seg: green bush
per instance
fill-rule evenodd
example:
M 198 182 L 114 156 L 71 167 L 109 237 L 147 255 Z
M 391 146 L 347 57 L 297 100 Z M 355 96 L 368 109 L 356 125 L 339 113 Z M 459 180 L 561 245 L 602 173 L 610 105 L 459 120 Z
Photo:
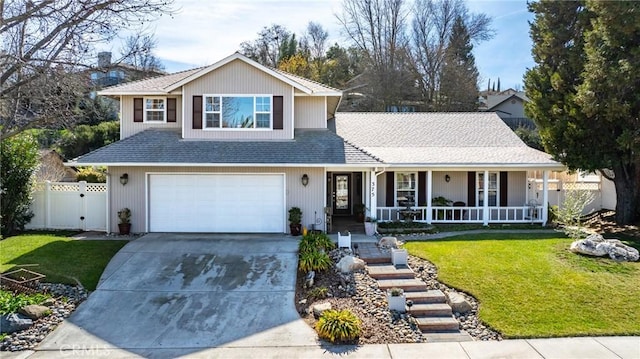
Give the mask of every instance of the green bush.
M 345 309 L 345 310 L 326 310 L 319 319 L 315 326 L 315 328 L 320 338 L 326 339 L 334 343 L 346 343 L 354 341 L 359 337 L 361 330 L 361 322 L 357 316 L 350 311 Z
M 314 251 L 300 252 L 299 265 L 299 269 L 304 272 L 315 271 L 323 271 L 329 269 L 332 263 L 332 262 L 329 256 L 326 252 L 316 250 Z
M 321 249 L 327 251 L 329 251 L 335 248 L 335 244 L 326 234 L 322 233 L 309 233 L 304 236 L 300 242 L 299 247 L 300 252 L 308 251 L 314 249 L 318 250 Z
M 120 128 L 118 120 L 110 122 L 104 122 L 94 126 L 84 125 L 80 125 L 76 127 L 71 131 L 63 131 L 59 146 L 59 151 L 65 158 L 70 159 L 77 157 L 119 140 L 119 135 Z
M 307 297 L 307 298 L 315 300 L 318 299 L 322 299 L 327 297 L 328 289 L 329 288 L 323 287 L 315 287 L 308 292 Z
M 34 181 L 33 177 L 39 162 L 38 143 L 31 135 L 24 133 L 0 141 L 0 192 L 2 196 L 0 215 L 1 219 L 1 233 L 5 236 L 23 228 L 33 216 L 30 209 L 32 189 Z
M 84 167 L 80 168 L 77 174 L 77 181 L 85 181 L 89 183 L 106 183 L 106 173 L 103 171 L 94 169 L 93 167 Z
M 19 293 L 15 294 L 9 291 L 0 290 L 0 315 L 15 313 L 21 308 L 27 305 L 35 304 L 39 304 L 43 303 L 47 299 L 52 297 L 49 295 L 39 293 L 33 294 L 27 294 Z

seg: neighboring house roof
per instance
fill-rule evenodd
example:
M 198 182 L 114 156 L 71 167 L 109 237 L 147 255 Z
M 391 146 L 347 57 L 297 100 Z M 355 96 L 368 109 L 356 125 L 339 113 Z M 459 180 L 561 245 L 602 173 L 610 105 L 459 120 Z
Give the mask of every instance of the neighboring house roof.
M 221 166 L 238 164 L 251 165 L 286 165 L 366 164 L 377 165 L 381 161 L 348 143 L 331 131 L 323 129 L 317 130 L 295 130 L 295 140 L 275 141 L 226 141 L 204 140 L 182 140 L 179 131 L 154 129 L 148 129 L 137 134 L 96 150 L 73 161 L 74 165 L 122 165 L 135 166 L 164 164 L 177 166 L 184 165 Z
M 386 164 L 397 165 L 464 166 L 520 166 L 563 167 L 551 158 L 549 154 L 530 148 L 494 113 L 337 113 L 335 120 L 336 133 L 350 143 L 378 158 Z
M 513 98 L 519 99 L 524 102 L 529 102 L 529 100 L 526 96 L 524 92 L 519 92 L 514 94 L 509 94 L 491 95 L 487 96 L 486 103 L 487 110 L 490 111 L 501 104 Z
M 309 95 L 336 96 L 341 96 L 341 91 L 304 78 L 264 66 L 254 61 L 239 53 L 235 53 L 211 65 L 207 66 L 143 80 L 110 87 L 98 92 L 99 95 L 104 95 L 108 96 L 146 94 L 153 95 L 168 94 L 184 85 L 213 71 L 235 60 L 240 60 L 280 80 Z

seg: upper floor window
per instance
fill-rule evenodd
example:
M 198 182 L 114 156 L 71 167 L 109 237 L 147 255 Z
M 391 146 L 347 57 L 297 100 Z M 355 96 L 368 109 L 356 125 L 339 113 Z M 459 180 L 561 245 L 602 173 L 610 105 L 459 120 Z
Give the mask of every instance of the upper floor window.
M 272 97 L 268 95 L 204 95 L 204 128 L 211 129 L 223 128 L 246 129 L 268 129 L 272 128 Z
M 166 98 L 144 98 L 144 122 L 166 122 Z

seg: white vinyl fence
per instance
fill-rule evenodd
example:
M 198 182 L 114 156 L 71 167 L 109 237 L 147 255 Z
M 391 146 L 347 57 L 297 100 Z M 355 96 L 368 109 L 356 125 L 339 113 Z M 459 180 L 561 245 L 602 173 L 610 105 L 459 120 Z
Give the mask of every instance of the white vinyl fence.
M 25 227 L 27 229 L 78 229 L 83 230 L 106 231 L 107 189 L 106 184 L 101 183 L 71 182 L 48 182 L 38 184 L 33 195 L 33 202 L 31 208 L 35 215 Z

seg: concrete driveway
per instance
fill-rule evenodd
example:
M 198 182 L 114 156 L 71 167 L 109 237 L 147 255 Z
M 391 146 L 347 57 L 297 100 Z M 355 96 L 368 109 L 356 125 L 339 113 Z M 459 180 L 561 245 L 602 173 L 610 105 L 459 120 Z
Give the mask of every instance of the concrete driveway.
M 205 348 L 219 347 L 304 346 L 317 344 L 314 331 L 299 318 L 294 306 L 297 240 L 281 235 L 148 234 L 128 244 L 114 256 L 103 274 L 98 287 L 70 318 L 44 340 L 38 347 L 36 354 L 87 354 L 89 350 L 107 351 L 117 348 L 146 357 L 171 357 L 197 353 Z

